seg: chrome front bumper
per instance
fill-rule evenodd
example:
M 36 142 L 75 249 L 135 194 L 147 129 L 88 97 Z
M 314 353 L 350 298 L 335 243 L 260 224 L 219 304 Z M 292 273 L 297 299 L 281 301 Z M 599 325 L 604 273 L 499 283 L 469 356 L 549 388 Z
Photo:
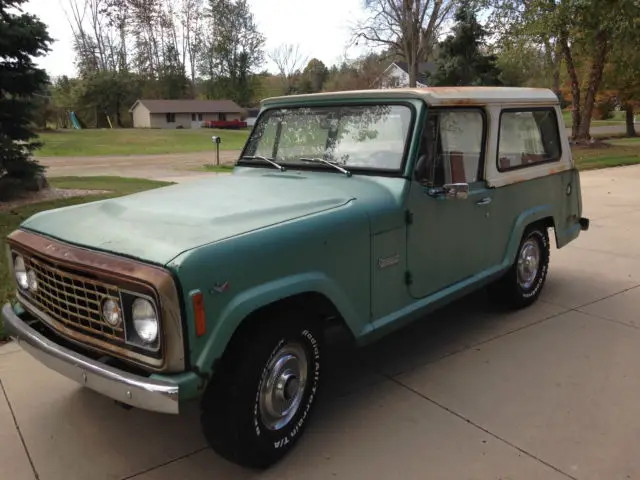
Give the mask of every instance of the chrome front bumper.
M 164 413 L 179 414 L 179 387 L 172 383 L 154 380 L 125 372 L 79 354 L 53 342 L 33 329 L 16 314 L 10 304 L 6 304 L 1 311 L 6 333 L 28 353 L 49 368 L 103 395 L 128 405 L 142 409 Z

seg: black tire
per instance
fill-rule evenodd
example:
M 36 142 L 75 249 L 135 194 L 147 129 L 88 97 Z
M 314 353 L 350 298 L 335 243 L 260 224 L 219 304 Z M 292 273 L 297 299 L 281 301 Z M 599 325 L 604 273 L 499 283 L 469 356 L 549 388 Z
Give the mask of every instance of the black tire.
M 550 256 L 550 248 L 548 232 L 546 227 L 538 226 L 531 226 L 525 230 L 513 264 L 504 276 L 490 286 L 490 292 L 492 299 L 510 308 L 519 309 L 527 307 L 534 303 L 539 297 L 547 278 Z M 523 282 L 522 278 L 518 273 L 518 263 L 524 248 L 530 248 L 531 242 L 534 242 L 538 249 L 539 259 L 535 275 L 529 282 Z
M 267 468 L 281 459 L 292 449 L 304 432 L 317 398 L 320 386 L 321 356 L 323 349 L 322 333 L 319 328 L 319 322 L 306 320 L 303 313 L 277 311 L 272 316 L 279 319 L 259 318 L 251 327 L 232 342 L 216 374 L 208 386 L 201 403 L 201 425 L 206 439 L 213 450 L 226 459 L 242 466 L 259 469 Z M 293 370 L 307 373 L 304 389 L 298 387 L 294 380 L 286 382 L 287 387 L 278 391 L 287 397 L 290 386 L 299 393 L 291 398 L 299 398 L 299 405 L 291 418 L 282 426 L 274 424 L 265 405 L 273 405 L 277 403 L 264 400 L 261 395 L 271 372 L 283 370 L 270 369 L 268 365 L 281 357 L 284 348 L 290 348 L 298 360 Z M 303 354 L 306 358 L 306 368 L 301 367 Z M 276 398 L 276 393 L 272 393 L 272 398 Z

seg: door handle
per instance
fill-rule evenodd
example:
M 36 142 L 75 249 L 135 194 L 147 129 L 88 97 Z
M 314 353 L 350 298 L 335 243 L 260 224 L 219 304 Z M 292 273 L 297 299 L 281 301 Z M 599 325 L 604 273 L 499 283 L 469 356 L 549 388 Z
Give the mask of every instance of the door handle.
M 492 198 L 490 197 L 486 197 L 476 202 L 477 207 L 478 206 L 484 206 L 488 205 L 492 202 Z

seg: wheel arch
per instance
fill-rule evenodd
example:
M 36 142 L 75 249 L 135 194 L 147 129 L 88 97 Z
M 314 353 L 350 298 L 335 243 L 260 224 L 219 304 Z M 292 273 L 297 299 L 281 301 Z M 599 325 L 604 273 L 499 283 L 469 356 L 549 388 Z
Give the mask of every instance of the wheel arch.
M 229 345 L 253 325 L 279 309 L 286 308 L 298 308 L 318 312 L 320 318 L 326 321 L 326 327 L 339 326 L 347 331 L 354 339 L 365 326 L 353 306 L 336 284 L 323 275 L 310 274 L 304 277 L 298 276 L 253 288 L 237 296 L 221 314 L 215 328 L 209 335 L 209 340 L 196 361 L 197 367 L 203 373 L 210 372 L 216 362 L 222 358 Z
M 549 229 L 553 229 L 557 244 L 556 223 L 551 205 L 544 205 L 523 212 L 517 219 L 512 230 L 505 259 L 503 263 L 503 268 L 509 268 L 515 260 L 520 243 L 526 230 L 533 227 L 537 227 Z

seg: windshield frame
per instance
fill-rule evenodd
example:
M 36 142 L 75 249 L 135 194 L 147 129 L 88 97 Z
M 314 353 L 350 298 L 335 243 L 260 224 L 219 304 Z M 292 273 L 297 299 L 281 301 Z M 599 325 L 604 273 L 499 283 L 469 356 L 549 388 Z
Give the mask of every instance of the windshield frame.
M 354 174 L 390 177 L 405 177 L 406 168 L 414 137 L 418 111 L 414 102 L 402 100 L 390 100 L 378 99 L 364 100 L 356 99 L 352 101 L 342 99 L 318 102 L 312 101 L 301 103 L 293 101 L 270 106 L 261 110 L 249 135 L 242 149 L 239 159 L 236 166 L 256 168 L 273 168 L 267 165 L 254 161 L 256 160 L 242 159 L 247 155 L 247 151 L 260 123 L 267 112 L 276 111 L 285 109 L 289 110 L 313 108 L 367 107 L 381 105 L 390 106 L 400 106 L 408 108 L 410 115 L 401 161 L 396 169 L 380 169 L 347 165 L 343 166 Z M 284 162 L 278 162 L 289 170 L 330 172 L 340 173 L 329 166 L 314 163 Z

